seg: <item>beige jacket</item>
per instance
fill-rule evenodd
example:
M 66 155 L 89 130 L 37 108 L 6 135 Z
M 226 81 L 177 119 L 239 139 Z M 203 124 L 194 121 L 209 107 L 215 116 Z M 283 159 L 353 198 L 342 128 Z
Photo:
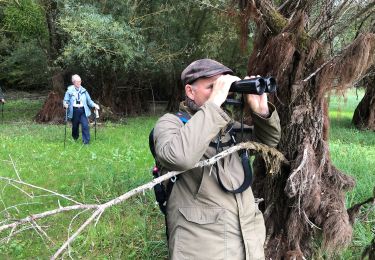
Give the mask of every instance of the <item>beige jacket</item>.
M 174 185 L 167 204 L 167 220 L 169 239 L 169 259 L 209 260 L 218 259 L 240 260 L 245 259 L 264 259 L 265 226 L 262 214 L 257 208 L 251 188 L 239 194 L 233 194 L 223 191 L 218 183 L 215 167 L 196 168 L 179 175 L 178 179 Z M 227 126 L 231 121 L 230 117 L 218 106 L 207 101 L 191 118 L 185 125 L 175 114 L 167 114 L 159 119 L 154 129 L 154 140 L 157 159 L 163 167 L 163 172 L 174 170 L 186 170 L 192 168 L 198 161 L 210 158 L 216 154 L 216 149 L 209 146 L 210 141 L 216 138 L 219 132 L 222 131 L 221 142 L 227 142 L 230 137 L 226 130 Z M 256 140 L 271 146 L 276 146 L 280 137 L 280 125 L 278 115 L 274 107 L 270 104 L 271 116 L 266 119 L 261 117 L 256 114 L 252 114 L 254 125 L 253 134 L 247 138 Z M 219 161 L 220 177 L 227 188 L 234 189 L 239 187 L 243 181 L 243 169 L 240 157 L 236 152 Z

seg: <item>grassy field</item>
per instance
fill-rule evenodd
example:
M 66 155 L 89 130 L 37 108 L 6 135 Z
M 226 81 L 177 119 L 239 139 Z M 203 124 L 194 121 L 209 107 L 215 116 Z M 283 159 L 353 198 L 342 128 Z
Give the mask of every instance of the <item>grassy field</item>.
M 4 121 L 0 126 L 0 176 L 17 178 L 16 170 L 23 181 L 66 194 L 72 195 L 74 199 L 84 203 L 92 203 L 105 202 L 122 194 L 150 180 L 150 169 L 154 162 L 148 150 L 148 135 L 157 117 L 141 117 L 128 119 L 126 124 L 107 123 L 99 127 L 97 133 L 97 140 L 93 140 L 89 146 L 84 146 L 79 142 L 74 142 L 70 136 L 70 127 L 68 131 L 66 149 L 64 149 L 64 125 L 41 125 L 33 123 L 32 119 L 41 105 L 41 101 L 31 101 L 20 100 L 8 102 L 4 108 Z M 164 219 L 154 201 L 153 192 L 149 191 L 112 208 L 104 213 L 96 226 L 81 234 L 70 249 L 71 258 L 78 259 L 165 259 L 167 254 L 164 233 Z M 336 97 L 331 98 L 330 113 L 331 120 L 330 145 L 332 159 L 338 168 L 355 177 L 358 183 L 355 189 L 347 194 L 347 207 L 370 197 L 375 181 L 375 133 L 370 131 L 360 132 L 351 126 L 352 113 L 359 100 L 352 91 L 345 102 Z M 68 236 L 68 230 L 70 226 L 70 235 L 89 215 L 87 211 L 72 219 L 79 212 L 69 212 L 37 222 L 48 233 L 49 239 L 32 229 L 17 235 L 7 244 L 3 240 L 0 244 L 0 259 L 48 259 Z M 45 192 L 22 186 L 24 192 L 5 182 L 0 182 L 0 223 L 7 215 L 17 219 L 31 214 L 68 205 L 72 203 L 55 196 L 44 196 Z M 365 222 L 356 224 L 353 241 L 350 247 L 335 259 L 358 259 L 364 246 L 370 243 L 375 218 L 373 213 Z M 17 208 L 4 209 L 17 204 Z M 7 237 L 2 235 L 0 239 Z
M 375 185 L 375 132 L 371 131 L 358 131 L 351 123 L 354 110 L 364 94 L 363 92 L 358 92 L 351 90 L 345 97 L 341 96 L 332 96 L 330 102 L 330 141 L 329 141 L 331 157 L 333 163 L 337 168 L 350 175 L 355 177 L 356 181 L 356 187 L 346 195 L 346 204 L 348 207 L 356 203 L 363 201 L 372 196 L 372 192 Z M 373 206 L 368 215 L 368 218 L 356 222 L 354 230 L 354 234 L 351 246 L 340 255 L 336 259 L 360 259 L 361 253 L 365 245 L 369 245 L 372 239 L 375 235 L 375 210 Z

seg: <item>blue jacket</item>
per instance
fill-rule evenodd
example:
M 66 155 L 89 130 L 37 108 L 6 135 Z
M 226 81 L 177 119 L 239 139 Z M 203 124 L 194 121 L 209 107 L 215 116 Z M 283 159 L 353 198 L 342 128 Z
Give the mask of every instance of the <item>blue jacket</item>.
M 74 85 L 73 85 L 68 86 L 68 87 L 64 97 L 64 102 L 68 104 L 69 105 L 68 110 L 68 118 L 72 119 L 73 115 L 73 105 L 76 98 L 76 94 L 77 92 Z M 91 114 L 90 108 L 94 107 L 95 103 L 92 100 L 88 92 L 85 88 L 81 86 L 80 89 L 80 100 L 82 103 L 84 107 L 86 117 L 89 117 Z

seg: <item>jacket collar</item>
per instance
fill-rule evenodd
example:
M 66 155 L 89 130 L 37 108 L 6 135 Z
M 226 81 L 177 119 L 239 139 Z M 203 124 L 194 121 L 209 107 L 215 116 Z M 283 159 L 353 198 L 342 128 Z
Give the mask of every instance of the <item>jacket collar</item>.
M 80 88 L 80 93 L 83 93 L 87 91 L 82 85 Z M 70 85 L 69 87 L 71 90 L 72 92 L 73 90 L 76 91 L 76 89 L 74 85 Z

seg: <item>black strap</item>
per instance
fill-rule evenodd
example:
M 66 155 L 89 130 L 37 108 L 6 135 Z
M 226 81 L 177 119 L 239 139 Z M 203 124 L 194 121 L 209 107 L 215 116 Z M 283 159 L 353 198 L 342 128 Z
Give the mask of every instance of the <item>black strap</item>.
M 223 143 L 220 142 L 219 147 L 220 148 L 229 147 L 233 145 L 234 143 L 231 139 L 230 141 Z M 215 148 L 219 145 L 215 142 L 210 142 L 209 146 Z
M 215 164 L 218 180 L 219 183 L 222 189 L 227 192 L 235 194 L 237 193 L 241 193 L 250 187 L 252 183 L 252 170 L 250 164 L 249 157 L 246 149 L 244 150 L 239 151 L 241 157 L 243 169 L 244 169 L 244 180 L 240 187 L 236 189 L 232 190 L 227 189 L 221 180 L 218 165 L 217 161 Z M 243 117 L 243 111 L 244 97 L 242 94 L 241 116 L 241 126 L 240 130 L 242 139 L 243 139 L 244 128 Z M 219 132 L 217 139 L 216 148 L 216 152 L 218 153 L 220 148 L 224 146 L 220 146 L 220 134 Z M 230 129 L 232 130 L 228 133 L 231 135 L 231 140 L 235 144 L 236 144 L 234 136 L 235 129 Z
M 242 162 L 242 164 L 244 171 L 244 180 L 240 187 L 236 189 L 230 190 L 226 188 L 221 179 L 218 164 L 218 162 L 215 163 L 216 172 L 217 172 L 218 181 L 222 189 L 227 192 L 235 194 L 237 193 L 241 193 L 250 187 L 252 183 L 252 170 L 250 164 L 249 157 L 247 151 L 248 150 L 243 150 L 239 151 Z
M 155 159 L 156 162 L 156 154 L 154 144 L 154 136 L 153 138 L 154 129 L 152 129 L 149 135 L 149 147 L 154 159 Z

